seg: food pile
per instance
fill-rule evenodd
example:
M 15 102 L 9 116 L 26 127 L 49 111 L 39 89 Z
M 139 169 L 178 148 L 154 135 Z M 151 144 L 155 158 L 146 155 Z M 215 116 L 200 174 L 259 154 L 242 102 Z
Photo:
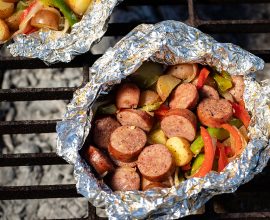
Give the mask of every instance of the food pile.
M 68 32 L 71 27 L 80 20 L 83 15 L 87 10 L 92 0 L 0 0 L 0 43 L 3 43 L 18 34 L 29 34 L 37 31 L 41 29 L 46 30 L 52 30 L 59 31 L 59 35 L 60 34 Z
M 90 134 L 91 143 L 90 147 L 84 148 L 82 153 L 87 162 L 95 169 L 97 175 L 101 178 L 115 191 L 140 190 L 146 190 L 157 187 L 165 188 L 166 187 L 177 186 L 180 182 L 192 177 L 203 177 L 211 171 L 221 172 L 227 164 L 241 154 L 248 141 L 247 128 L 251 119 L 243 103 L 244 81 L 242 76 L 231 76 L 225 71 L 219 72 L 213 68 L 196 64 L 182 64 L 165 67 L 157 63 L 145 62 L 138 70 L 125 80 L 101 102 L 97 102 L 95 109 L 95 116 Z

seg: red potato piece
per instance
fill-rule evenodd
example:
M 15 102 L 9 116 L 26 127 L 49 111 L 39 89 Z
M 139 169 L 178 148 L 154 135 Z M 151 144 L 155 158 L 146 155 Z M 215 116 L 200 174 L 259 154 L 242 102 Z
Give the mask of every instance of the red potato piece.
M 116 159 L 125 162 L 131 162 L 135 160 L 142 150 L 146 143 L 147 139 L 146 135 L 143 130 L 137 127 L 133 126 L 122 126 L 118 128 L 111 134 L 110 141 L 110 143 L 108 149 L 109 153 Z
M 156 144 L 145 147 L 139 156 L 138 159 L 137 165 L 140 172 L 143 176 L 145 178 L 151 181 L 155 181 L 160 182 L 166 180 L 170 176 L 171 176 L 175 169 L 175 165 L 173 157 L 167 148 L 167 147 L 161 144 Z
M 93 167 L 100 176 L 102 176 L 106 175 L 106 174 L 114 171 L 114 166 L 110 159 L 101 151 L 95 147 L 94 146 L 90 146 L 86 153 L 86 158 L 87 160 Z
M 211 127 L 215 127 L 217 128 L 221 126 L 224 123 L 228 122 L 231 118 L 233 114 L 233 110 L 231 104 L 225 99 L 213 100 L 215 99 L 205 99 L 199 103 L 197 110 L 197 114 L 200 121 L 203 125 Z
M 140 96 L 139 105 L 141 107 L 146 105 L 150 105 L 156 103 L 156 102 L 160 102 L 161 100 L 158 94 L 155 92 L 151 90 L 148 90 L 141 92 Z
M 134 168 L 124 167 L 119 167 L 121 168 L 117 168 L 112 176 L 111 181 L 111 188 L 115 191 L 122 191 L 139 190 L 140 188 L 140 177 L 139 175 Z
M 138 106 L 140 95 L 140 89 L 135 84 L 131 83 L 127 83 L 120 85 L 120 86 L 117 91 L 116 96 L 116 105 L 118 109 L 127 108 L 135 108 Z
M 119 122 L 114 119 L 114 118 L 110 116 L 105 116 L 107 117 L 104 117 L 95 121 L 94 125 L 93 138 L 96 145 L 101 148 L 106 149 L 107 149 L 110 141 L 110 137 L 113 131 L 117 128 L 121 126 Z
M 123 125 L 135 126 L 140 128 L 146 131 L 150 131 L 152 127 L 153 123 L 153 117 L 144 111 L 140 110 L 130 109 L 122 109 L 124 110 L 120 110 L 117 114 L 117 120 Z
M 205 85 L 199 90 L 199 94 L 201 99 L 208 98 L 214 99 L 218 100 L 219 99 L 219 95 L 217 91 L 217 89 L 216 91 L 213 87 L 206 85 Z
M 243 76 L 232 76 L 233 87 L 229 90 L 228 90 L 229 92 L 237 102 L 241 101 L 243 99 L 244 87 L 245 87 L 244 82 Z
M 111 154 L 110 157 L 114 164 L 118 167 L 129 167 L 133 168 L 137 166 L 137 161 L 127 162 L 125 162 L 115 159 Z
M 195 108 L 196 105 L 199 99 L 199 95 L 195 85 L 194 85 L 190 83 L 184 83 L 180 85 L 179 85 L 173 93 L 172 96 L 171 100 L 169 104 L 170 108 L 174 109 L 177 108 L 185 109 L 186 108 L 191 109 Z
M 184 80 L 185 82 L 189 82 L 195 78 L 198 72 L 198 65 L 196 64 L 191 64 L 185 63 L 187 64 L 180 64 L 168 67 L 166 74 L 170 74 L 177 78 Z
M 168 138 L 175 137 L 179 137 L 187 139 L 188 141 L 192 141 L 195 139 L 196 133 L 196 129 L 197 121 L 196 117 L 190 110 L 184 109 L 171 109 L 166 115 L 161 122 L 161 128 L 162 130 Z

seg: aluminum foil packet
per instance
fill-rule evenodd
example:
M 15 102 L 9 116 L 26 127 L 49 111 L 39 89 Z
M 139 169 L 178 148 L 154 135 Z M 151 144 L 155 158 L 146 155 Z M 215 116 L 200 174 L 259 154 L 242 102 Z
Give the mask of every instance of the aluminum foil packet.
M 235 45 L 228 43 L 219 43 L 211 37 L 192 27 L 178 21 L 165 21 L 154 25 L 144 24 L 138 26 L 112 48 L 108 49 L 106 53 L 94 63 L 90 70 L 91 75 L 89 83 L 75 92 L 73 99 L 67 107 L 63 120 L 57 124 L 58 141 L 57 146 L 57 153 L 74 166 L 74 175 L 77 182 L 77 191 L 85 197 L 96 207 L 103 208 L 110 219 L 141 219 L 145 218 L 156 219 L 174 219 L 191 214 L 212 197 L 217 194 L 234 192 L 240 185 L 249 181 L 265 167 L 270 156 L 270 144 L 269 140 L 270 126 L 270 81 L 257 82 L 254 77 L 254 72 L 263 69 L 265 63 L 261 59 Z M 220 71 L 224 70 L 233 75 L 244 75 L 245 85 L 244 99 L 247 109 L 252 113 L 252 121 L 248 130 L 251 139 L 240 157 L 229 164 L 223 172 L 219 173 L 212 171 L 203 178 L 191 178 L 183 182 L 178 186 L 165 189 L 156 189 L 145 191 L 114 192 L 105 184 L 101 181 L 96 179 L 91 169 L 84 161 L 78 152 L 81 148 L 89 132 L 93 115 L 93 105 L 99 96 L 110 92 L 111 88 L 139 68 L 142 63 L 147 60 L 169 65 L 184 63 L 199 63 L 215 67 Z
M 70 33 L 63 33 L 60 31 L 55 31 L 51 30 L 47 31 L 41 31 L 26 35 L 21 34 L 14 37 L 14 42 L 8 46 L 10 53 L 14 56 L 19 56 L 31 58 L 38 58 L 49 64 L 55 63 L 60 61 L 63 62 L 70 62 L 74 57 L 76 55 L 82 54 L 89 51 L 92 45 L 98 42 L 106 32 L 110 16 L 113 10 L 122 0 L 93 0 L 80 22 L 76 23 L 72 28 Z

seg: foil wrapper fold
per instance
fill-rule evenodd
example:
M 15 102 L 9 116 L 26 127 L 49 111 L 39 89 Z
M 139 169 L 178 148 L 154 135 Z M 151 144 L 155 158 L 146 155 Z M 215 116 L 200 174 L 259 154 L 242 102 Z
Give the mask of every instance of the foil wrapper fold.
M 270 128 L 270 86 L 269 81 L 258 83 L 254 77 L 254 72 L 263 69 L 264 63 L 261 59 L 235 45 L 228 43 L 219 43 L 211 37 L 194 28 L 177 21 L 166 21 L 153 25 L 142 24 L 138 26 L 112 48 L 108 49 L 106 53 L 94 63 L 90 70 L 91 75 L 89 83 L 75 92 L 73 99 L 67 107 L 63 120 L 57 124 L 58 141 L 57 146 L 57 153 L 74 166 L 74 175 L 77 182 L 77 190 L 95 206 L 104 209 L 110 219 L 142 219 L 147 217 L 151 219 L 174 219 L 188 215 L 195 211 L 213 196 L 218 194 L 234 192 L 240 185 L 250 180 L 265 167 L 270 156 L 269 132 Z M 215 67 L 219 70 L 224 70 L 233 75 L 244 75 L 245 85 L 244 100 L 248 109 L 252 115 L 252 122 L 249 128 L 249 132 L 251 139 L 240 157 L 229 164 L 222 173 L 211 172 L 203 178 L 191 178 L 174 187 L 167 189 L 155 189 L 147 191 L 112 192 L 110 188 L 101 181 L 96 179 L 91 169 L 84 161 L 78 152 L 81 148 L 88 134 L 93 114 L 92 108 L 95 101 L 101 94 L 108 94 L 111 88 L 136 70 L 146 59 L 169 65 L 183 63 L 200 63 Z
M 93 0 L 87 11 L 82 18 L 80 22 L 76 23 L 72 28 L 70 33 L 61 33 L 61 31 L 55 31 L 51 30 L 47 31 L 41 31 L 26 35 L 21 34 L 14 37 L 14 42 L 8 46 L 10 53 L 14 56 L 19 56 L 31 58 L 38 58 L 44 61 L 45 63 L 50 64 L 58 62 L 70 62 L 75 56 L 89 51 L 92 45 L 98 42 L 106 32 L 110 16 L 116 5 L 123 1 L 121 0 Z

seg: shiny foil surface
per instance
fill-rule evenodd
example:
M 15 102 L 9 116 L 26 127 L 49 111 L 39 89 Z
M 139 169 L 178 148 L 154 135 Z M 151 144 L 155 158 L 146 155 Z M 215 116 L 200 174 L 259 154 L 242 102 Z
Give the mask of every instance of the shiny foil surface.
M 90 50 L 92 45 L 100 40 L 106 31 L 111 13 L 115 6 L 123 0 L 93 0 L 86 13 L 81 20 L 73 26 L 70 33 L 61 34 L 61 31 L 45 30 L 36 32 L 28 35 L 23 35 L 21 34 L 14 37 L 14 42 L 8 46 L 10 53 L 14 56 L 19 56 L 31 58 L 38 58 L 49 64 L 61 61 L 62 62 L 70 62 L 76 54 L 77 55 L 82 54 Z
M 94 64 L 90 69 L 90 82 L 76 91 L 72 100 L 68 105 L 63 120 L 57 124 L 58 141 L 57 148 L 57 153 L 74 166 L 74 175 L 77 182 L 77 190 L 95 206 L 103 209 L 105 214 L 111 219 L 142 219 L 147 217 L 151 219 L 173 219 L 189 215 L 200 207 L 214 195 L 233 192 L 242 184 L 250 180 L 265 167 L 270 156 L 269 132 L 270 128 L 270 81 L 256 82 L 253 73 L 264 68 L 264 62 L 259 58 L 235 45 L 228 43 L 219 43 L 209 36 L 194 28 L 177 21 L 165 21 L 154 25 L 143 24 L 138 26 L 112 48 L 111 48 L 99 59 Z M 240 157 L 229 164 L 223 172 L 219 173 L 213 171 L 203 178 L 192 178 L 182 182 L 179 186 L 165 189 L 154 189 L 147 191 L 114 192 L 100 180 L 96 179 L 90 168 L 81 157 L 78 152 L 88 134 L 93 114 L 93 104 L 99 95 L 108 93 L 113 86 L 132 73 L 146 60 L 151 60 L 168 65 L 183 63 L 200 63 L 216 67 L 219 71 L 224 70 L 233 75 L 237 74 L 244 75 L 245 81 L 245 88 L 244 99 L 247 108 L 253 116 L 249 131 L 251 139 Z

